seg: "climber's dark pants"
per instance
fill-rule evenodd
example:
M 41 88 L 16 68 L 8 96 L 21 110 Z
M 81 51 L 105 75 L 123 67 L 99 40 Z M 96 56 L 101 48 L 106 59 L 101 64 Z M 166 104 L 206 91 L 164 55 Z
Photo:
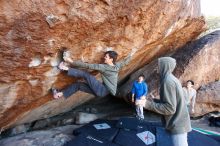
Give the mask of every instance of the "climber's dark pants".
M 107 88 L 99 81 L 93 76 L 91 75 L 87 72 L 80 70 L 72 68 L 71 67 L 68 71 L 68 75 L 70 76 L 77 77 L 82 77 L 87 82 L 79 82 L 72 84 L 66 88 L 62 90 L 64 97 L 67 98 L 73 94 L 78 91 L 82 91 L 88 93 L 96 95 L 94 96 L 103 97 L 110 93 L 109 92 Z

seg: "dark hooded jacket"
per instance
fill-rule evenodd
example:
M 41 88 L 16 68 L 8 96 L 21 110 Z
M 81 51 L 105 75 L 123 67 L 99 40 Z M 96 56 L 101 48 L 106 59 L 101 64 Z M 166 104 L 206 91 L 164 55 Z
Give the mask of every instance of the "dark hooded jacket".
M 183 90 L 180 82 L 172 73 L 175 68 L 176 64 L 176 60 L 170 57 L 163 57 L 158 59 L 159 70 L 160 74 L 160 102 L 158 103 L 159 102 L 150 101 L 146 102 L 145 108 L 163 115 L 163 121 L 166 129 L 170 131 L 173 134 L 178 134 L 185 133 L 191 131 L 191 126 L 190 119 L 186 104 L 184 98 L 183 94 Z

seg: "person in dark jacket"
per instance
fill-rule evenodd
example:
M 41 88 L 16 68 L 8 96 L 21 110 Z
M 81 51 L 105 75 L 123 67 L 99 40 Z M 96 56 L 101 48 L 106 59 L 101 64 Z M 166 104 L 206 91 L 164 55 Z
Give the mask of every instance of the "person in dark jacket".
M 158 113 L 163 115 L 163 122 L 165 126 L 165 127 L 171 134 L 174 146 L 188 146 L 187 137 L 187 133 L 191 131 L 191 126 L 190 119 L 185 101 L 184 95 L 183 94 L 183 90 L 180 82 L 172 73 L 175 68 L 176 64 L 176 60 L 170 57 L 163 57 L 158 59 L 158 64 L 160 76 L 160 102 L 155 102 L 152 100 L 146 100 L 145 107 L 147 109 Z

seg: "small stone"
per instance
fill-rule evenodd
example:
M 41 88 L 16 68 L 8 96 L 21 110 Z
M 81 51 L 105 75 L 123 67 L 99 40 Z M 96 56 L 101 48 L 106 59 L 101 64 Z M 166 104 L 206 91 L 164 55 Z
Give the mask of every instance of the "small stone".
M 31 41 L 32 39 L 33 38 L 29 35 L 27 36 L 26 37 L 27 41 Z
M 63 125 L 68 125 L 74 123 L 74 119 L 72 118 L 70 119 L 64 119 L 62 122 Z
M 31 59 L 33 60 L 29 63 L 29 67 L 35 67 L 40 65 L 41 63 L 41 59 L 38 57 L 35 57 Z
M 66 49 L 63 53 L 63 58 L 66 57 L 66 58 L 70 58 L 71 54 L 71 52 L 67 50 Z
M 38 84 L 39 80 L 37 79 L 33 80 L 29 80 L 29 82 L 32 86 L 36 86 Z
M 98 117 L 98 116 L 94 114 L 87 113 L 79 112 L 76 117 L 75 122 L 77 124 L 86 124 L 99 118 Z
M 96 114 L 98 111 L 96 108 L 88 107 L 85 109 L 86 112 Z
M 54 27 L 57 22 L 59 21 L 59 17 L 57 16 L 53 16 L 55 15 L 51 14 L 47 16 L 46 19 L 47 23 L 48 23 L 50 28 Z
M 55 58 L 51 58 L 50 63 L 50 64 L 52 67 L 56 67 L 60 64 L 61 60 L 59 57 L 53 57 Z
M 51 47 L 53 47 L 55 43 L 55 40 L 53 39 L 49 39 L 48 41 L 48 45 Z
M 12 129 L 11 130 L 11 134 L 9 135 L 15 135 L 27 132 L 29 129 L 29 125 L 19 125 L 17 126 Z
M 86 107 L 88 108 L 85 108 L 85 111 L 89 113 L 90 113 L 90 107 Z
M 112 51 L 114 49 L 111 47 L 106 47 L 106 51 Z
M 34 124 L 33 129 L 41 129 L 46 127 L 49 123 L 49 121 L 47 120 L 40 120 L 38 121 Z

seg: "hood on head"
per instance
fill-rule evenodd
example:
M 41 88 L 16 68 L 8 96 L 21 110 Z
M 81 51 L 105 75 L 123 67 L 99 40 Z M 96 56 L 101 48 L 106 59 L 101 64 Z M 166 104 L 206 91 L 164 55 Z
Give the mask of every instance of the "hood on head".
M 165 78 L 166 75 L 171 74 L 174 70 L 176 66 L 176 60 L 174 58 L 170 57 L 162 57 L 158 59 L 159 71 L 161 79 Z

